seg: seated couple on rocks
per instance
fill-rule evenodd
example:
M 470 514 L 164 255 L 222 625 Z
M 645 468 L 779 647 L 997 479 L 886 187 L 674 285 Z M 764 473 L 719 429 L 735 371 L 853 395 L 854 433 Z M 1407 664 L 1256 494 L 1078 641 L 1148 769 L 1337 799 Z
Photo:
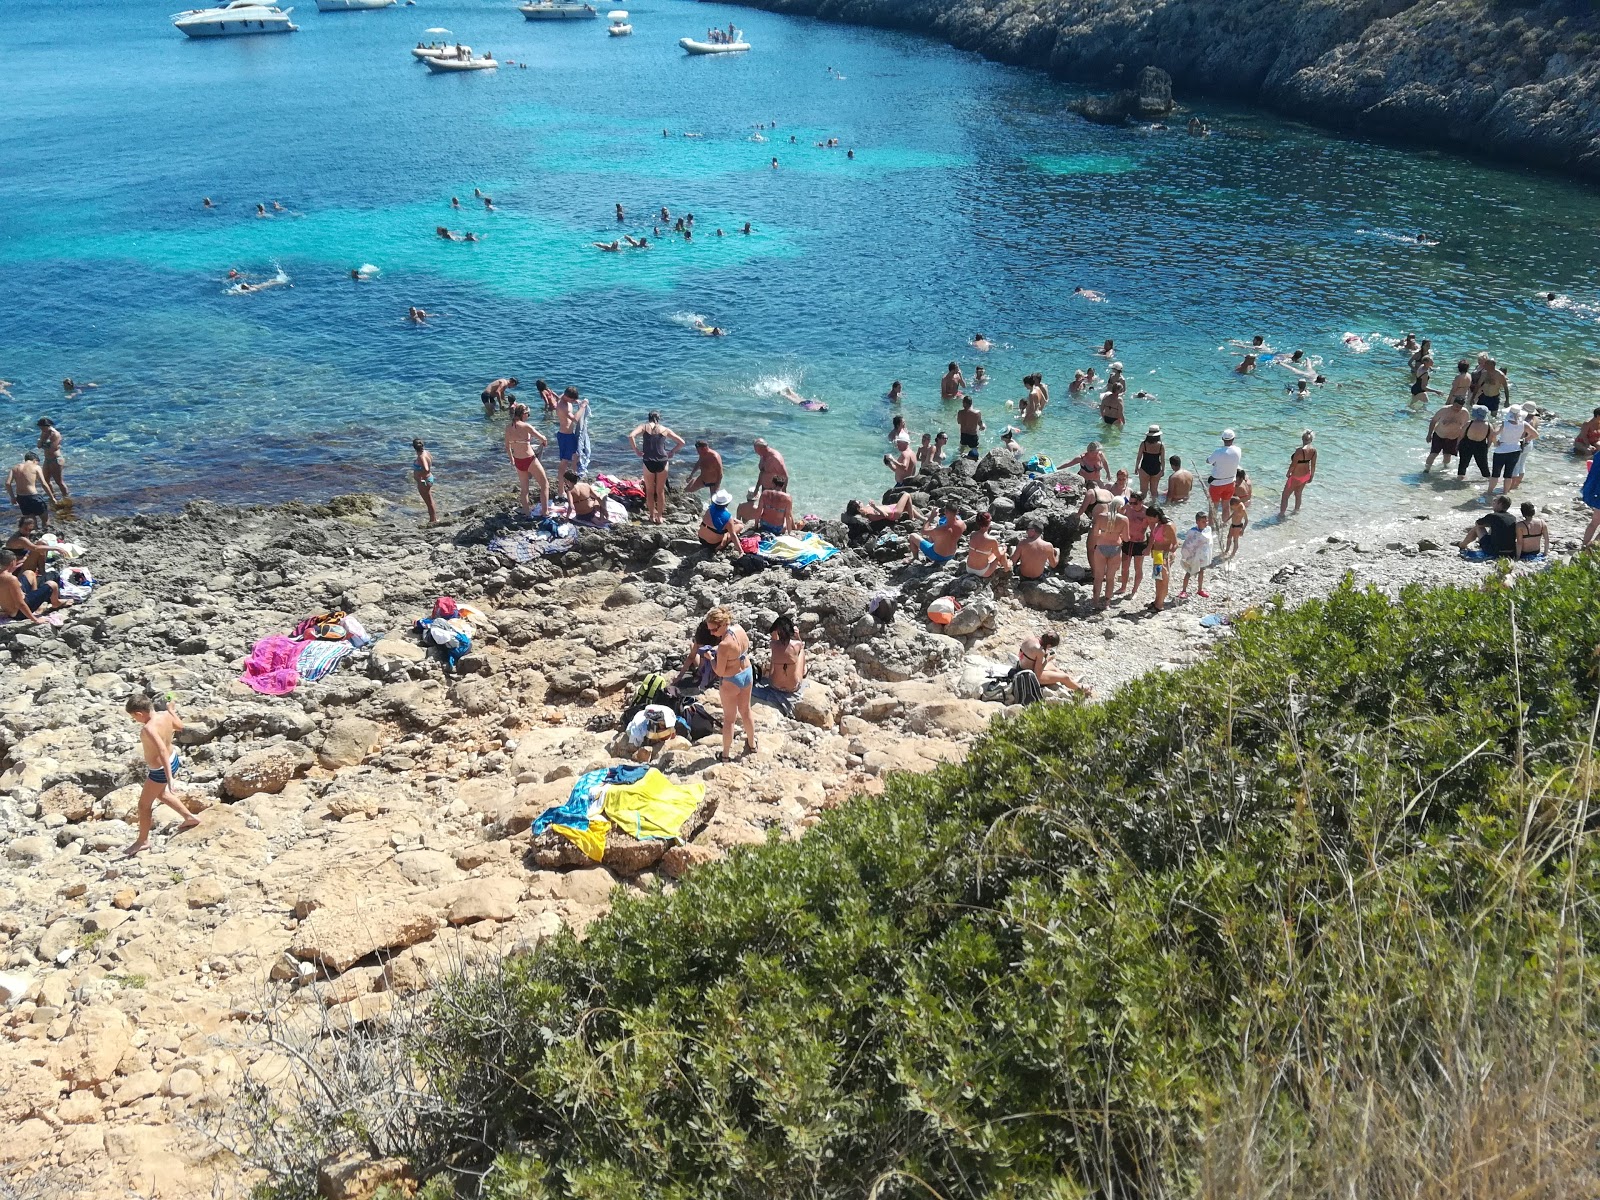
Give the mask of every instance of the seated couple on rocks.
M 36 624 L 44 622 L 46 613 L 69 606 L 71 601 L 62 599 L 59 582 L 43 576 L 42 562 L 32 569 L 26 564 L 35 561 L 31 553 L 24 559 L 13 548 L 0 549 L 0 616 Z

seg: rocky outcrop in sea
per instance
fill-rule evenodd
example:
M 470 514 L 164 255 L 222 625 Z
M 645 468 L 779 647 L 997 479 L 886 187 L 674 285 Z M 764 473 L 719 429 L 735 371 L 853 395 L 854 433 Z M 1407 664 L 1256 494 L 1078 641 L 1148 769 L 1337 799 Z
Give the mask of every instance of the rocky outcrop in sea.
M 1324 125 L 1600 177 L 1600 8 L 1578 3 L 1494 3 L 1488 0 L 1048 0 L 740 0 L 762 9 L 924 33 L 1000 61 L 1047 70 L 1057 78 L 1132 92 L 1142 69 L 1153 66 L 1169 74 L 1180 97 L 1208 96 L 1249 102 Z

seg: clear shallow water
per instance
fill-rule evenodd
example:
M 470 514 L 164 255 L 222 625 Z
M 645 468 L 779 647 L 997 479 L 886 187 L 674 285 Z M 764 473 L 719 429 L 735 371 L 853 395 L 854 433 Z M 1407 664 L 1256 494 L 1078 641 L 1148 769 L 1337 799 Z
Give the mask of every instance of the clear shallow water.
M 955 428 L 936 396 L 945 361 L 980 362 L 966 341 L 980 329 L 996 341 L 979 404 L 996 434 L 1026 371 L 1044 371 L 1054 403 L 1023 445 L 1065 459 L 1103 431 L 1092 404 L 1066 394 L 1073 368 L 1106 364 L 1090 350 L 1113 336 L 1132 383 L 1160 399 L 1129 402 L 1129 430 L 1104 437 L 1115 465 L 1129 466 L 1145 423 L 1160 421 L 1171 447 L 1198 462 L 1233 425 L 1265 498 L 1304 426 L 1318 430 L 1323 518 L 1349 522 L 1401 503 L 1459 504 L 1459 493 L 1412 490 L 1424 422 L 1407 403 L 1402 358 L 1380 344 L 1354 355 L 1340 335 L 1414 331 L 1433 338 L 1445 381 L 1456 356 L 1489 347 L 1509 366 L 1518 396 L 1576 415 L 1595 403 L 1597 309 L 1554 311 L 1534 297 L 1548 289 L 1596 304 L 1597 195 L 1547 178 L 1329 137 L 1254 114 L 1212 112 L 1217 136 L 1099 129 L 1065 113 L 1071 89 L 919 39 L 678 0 L 633 9 L 634 37 L 608 39 L 603 22 L 527 23 L 508 0 L 431 0 L 375 13 L 321 14 L 301 4 L 298 35 L 196 42 L 179 36 L 159 3 L 26 1 L 8 10 L 12 53 L 0 85 L 0 377 L 16 382 L 0 416 L 14 454 L 49 414 L 67 435 L 70 477 L 98 512 L 215 499 L 313 498 L 361 486 L 405 495 L 411 436 L 430 440 L 447 508 L 453 485 L 503 468 L 498 426 L 484 422 L 476 392 L 499 373 L 579 385 L 595 402 L 600 457 L 653 406 L 685 437 L 711 436 L 739 481 L 754 475 L 747 442 L 764 435 L 786 452 L 803 510 L 882 490 L 889 380 L 904 380 L 912 429 Z M 1233 376 L 1240 341 L 1261 332 L 1273 348 L 1317 355 L 1332 383 L 1304 402 L 1287 397 L 1288 371 Z M 434 78 L 407 51 L 433 25 L 529 69 Z M 696 214 L 697 237 L 619 256 L 597 253 L 589 242 L 649 230 L 642 218 L 663 204 Z M 686 58 L 675 39 L 734 19 L 757 48 L 734 59 Z M 278 264 L 295 286 L 248 296 L 224 294 L 230 266 L 264 278 Z M 830 403 L 829 414 L 800 413 L 775 394 L 786 383 Z M 688 328 L 691 313 L 727 327 L 728 339 L 705 339 Z M 64 375 L 101 384 L 78 401 L 60 397 Z M 480 233 L 475 246 L 436 239 L 438 224 Z M 443 315 L 423 329 L 404 320 L 411 303 Z M 253 206 L 276 199 L 290 211 L 258 221 Z M 474 186 L 494 196 L 497 213 L 474 209 Z M 347 273 L 368 262 L 380 278 L 357 285 Z M 1106 294 L 1103 305 L 1072 297 L 1077 284 Z M 813 147 L 833 135 L 857 156 Z M 1535 470 L 1573 470 L 1553 452 Z M 1419 229 L 1439 245 L 1405 243 Z

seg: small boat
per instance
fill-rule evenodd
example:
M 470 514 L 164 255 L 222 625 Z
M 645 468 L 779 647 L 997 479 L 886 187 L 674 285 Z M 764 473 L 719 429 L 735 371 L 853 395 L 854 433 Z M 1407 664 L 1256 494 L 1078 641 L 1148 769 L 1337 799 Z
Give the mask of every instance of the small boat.
M 627 36 L 632 34 L 633 28 L 628 21 L 629 14 L 624 10 L 613 10 L 606 15 L 611 23 L 608 29 L 608 34 L 613 37 Z
M 318 11 L 325 12 L 358 11 L 380 9 L 394 5 L 398 0 L 316 0 Z
M 750 44 L 742 40 L 716 43 L 699 41 L 686 37 L 679 40 L 679 44 L 685 52 L 691 55 L 705 55 L 744 52 L 751 49 Z
M 559 0 L 533 0 L 518 7 L 527 20 L 565 20 L 594 19 L 598 17 L 598 12 L 592 5 L 581 3 L 559 2 Z
M 416 59 L 470 57 L 471 53 L 471 46 L 451 44 L 435 44 L 413 47 L 411 52 Z
M 471 58 L 470 55 L 465 57 L 431 57 L 423 60 L 431 72 L 444 73 L 498 69 L 499 63 L 490 57 Z
M 299 29 L 288 20 L 293 8 L 284 9 L 260 0 L 233 0 L 219 7 L 187 10 L 174 15 L 172 19 L 175 27 L 189 37 L 198 38 L 292 32 Z

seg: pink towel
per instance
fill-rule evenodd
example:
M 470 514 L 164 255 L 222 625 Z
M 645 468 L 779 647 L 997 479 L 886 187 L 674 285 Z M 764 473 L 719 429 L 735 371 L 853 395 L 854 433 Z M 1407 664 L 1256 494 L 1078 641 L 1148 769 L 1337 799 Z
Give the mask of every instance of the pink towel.
M 299 681 L 297 666 L 303 643 L 281 636 L 270 636 L 259 641 L 254 645 L 239 680 L 259 693 L 270 695 L 283 695 L 293 691 Z

